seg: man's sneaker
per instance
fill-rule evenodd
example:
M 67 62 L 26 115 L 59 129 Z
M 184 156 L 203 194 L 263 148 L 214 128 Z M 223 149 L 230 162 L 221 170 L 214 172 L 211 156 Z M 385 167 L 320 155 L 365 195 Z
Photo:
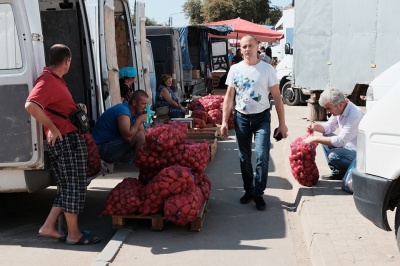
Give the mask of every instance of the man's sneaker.
M 266 204 L 262 196 L 256 196 L 255 198 L 254 196 L 254 201 L 256 204 L 257 211 L 258 210 L 260 211 L 265 210 L 266 206 Z
M 250 203 L 253 199 L 253 195 L 251 193 L 247 192 L 246 192 L 243 197 L 240 198 L 240 203 L 242 204 L 246 204 Z
M 342 180 L 344 176 L 343 174 L 329 174 L 327 175 L 321 175 L 321 179 L 324 180 Z

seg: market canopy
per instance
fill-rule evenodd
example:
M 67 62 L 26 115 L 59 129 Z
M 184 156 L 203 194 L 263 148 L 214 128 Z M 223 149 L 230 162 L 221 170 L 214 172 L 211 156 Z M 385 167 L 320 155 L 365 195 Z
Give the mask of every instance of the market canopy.
M 206 23 L 206 25 L 233 25 L 234 31 L 230 33 L 225 36 L 220 36 L 209 34 L 210 37 L 216 38 L 237 39 L 241 39 L 243 36 L 251 34 L 257 37 L 258 41 L 265 42 L 276 42 L 284 37 L 282 33 L 276 31 L 263 26 L 258 24 L 253 23 L 249 21 L 238 18 L 234 19 L 215 22 Z

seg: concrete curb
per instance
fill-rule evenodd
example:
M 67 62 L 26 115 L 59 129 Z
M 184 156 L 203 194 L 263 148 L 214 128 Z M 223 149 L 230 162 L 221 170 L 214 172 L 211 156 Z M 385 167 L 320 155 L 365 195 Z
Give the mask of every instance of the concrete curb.
M 98 255 L 96 259 L 92 264 L 92 266 L 105 266 L 109 265 L 110 261 L 111 263 L 115 257 L 118 253 L 125 240 L 128 235 L 132 230 L 128 228 L 124 229 L 119 229 L 115 234 L 113 237 L 100 253 Z

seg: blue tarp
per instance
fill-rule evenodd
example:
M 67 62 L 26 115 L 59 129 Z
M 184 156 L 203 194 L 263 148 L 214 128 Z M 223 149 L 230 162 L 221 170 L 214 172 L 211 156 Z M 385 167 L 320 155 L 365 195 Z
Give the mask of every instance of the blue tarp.
M 186 27 L 177 28 L 180 34 L 180 41 L 182 56 L 182 62 L 183 70 L 192 70 L 193 66 L 190 59 L 189 53 L 188 36 L 188 32 L 190 27 L 196 28 L 200 33 L 200 40 L 201 44 L 200 51 L 200 62 L 204 62 L 207 66 L 209 57 L 208 52 L 208 33 L 211 33 L 215 35 L 226 35 L 234 30 L 231 25 L 191 25 Z
M 183 27 L 181 28 L 177 28 L 178 32 L 179 30 L 180 38 L 180 43 L 182 55 L 182 62 L 183 70 L 190 70 L 192 69 L 192 65 L 190 60 L 189 51 L 188 41 L 187 39 L 188 33 L 188 29 L 187 27 Z

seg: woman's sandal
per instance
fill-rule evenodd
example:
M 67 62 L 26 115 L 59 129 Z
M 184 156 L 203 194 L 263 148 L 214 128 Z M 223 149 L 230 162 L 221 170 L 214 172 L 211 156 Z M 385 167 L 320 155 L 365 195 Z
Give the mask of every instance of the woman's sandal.
M 83 233 L 82 237 L 76 242 L 67 241 L 66 239 L 65 243 L 68 245 L 90 245 L 99 243 L 101 240 L 101 238 L 93 236 L 92 234 L 88 233 Z

